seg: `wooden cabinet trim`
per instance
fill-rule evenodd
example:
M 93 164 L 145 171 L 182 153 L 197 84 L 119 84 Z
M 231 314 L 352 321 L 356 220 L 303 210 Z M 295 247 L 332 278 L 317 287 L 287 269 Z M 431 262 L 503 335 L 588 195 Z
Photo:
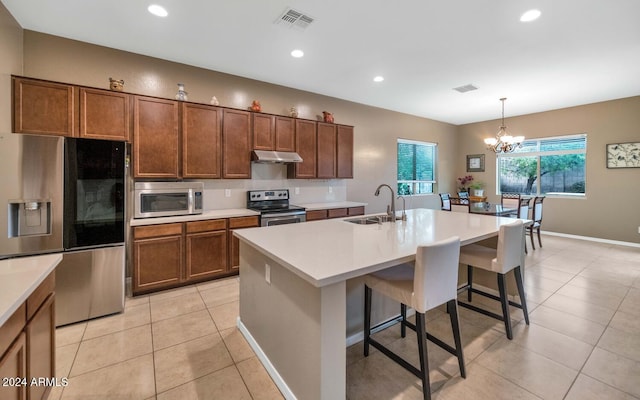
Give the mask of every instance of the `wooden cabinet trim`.
M 309 221 L 320 220 L 327 219 L 328 215 L 326 208 L 321 210 L 314 210 L 306 211 L 306 220 Z
M 27 308 L 27 320 L 30 320 L 33 316 L 50 294 L 55 291 L 55 272 L 51 272 L 44 280 L 34 291 L 28 298 L 26 302 Z
M 8 350 L 12 343 L 24 328 L 26 324 L 26 303 L 22 303 L 19 307 L 0 328 L 0 357 Z
M 348 212 L 347 208 L 337 208 L 333 209 L 329 209 L 327 213 L 328 214 L 328 218 L 337 218 L 344 217 L 348 216 Z
M 248 216 L 246 217 L 235 217 L 229 218 L 229 229 L 240 228 L 255 227 L 259 226 L 259 216 Z
M 163 224 L 143 226 L 138 226 L 134 227 L 133 233 L 134 239 L 140 239 L 156 237 L 176 235 L 182 235 L 182 223 L 172 223 L 170 224 Z
M 201 232 L 210 231 L 226 230 L 227 226 L 227 219 L 217 219 L 215 220 L 206 220 L 186 222 L 186 233 L 188 234 Z

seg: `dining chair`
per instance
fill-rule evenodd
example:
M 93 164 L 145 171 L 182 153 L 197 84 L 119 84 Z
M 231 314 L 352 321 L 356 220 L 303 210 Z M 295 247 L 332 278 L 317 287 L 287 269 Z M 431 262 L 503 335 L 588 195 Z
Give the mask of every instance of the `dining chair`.
M 458 197 L 461 199 L 469 199 L 469 193 L 467 192 L 458 192 Z
M 522 309 L 526 324 L 529 325 L 529 319 L 523 283 L 522 272 L 524 265 L 524 250 L 525 238 L 523 221 L 517 220 L 512 223 L 501 225 L 499 231 L 497 249 L 475 244 L 463 246 L 460 250 L 460 264 L 467 265 L 468 283 L 460 289 L 467 289 L 467 299 L 469 303 L 459 302 L 460 306 L 476 311 L 504 322 L 507 338 L 511 340 L 513 336 L 509 308 L 509 304 Z M 473 287 L 473 268 L 478 268 L 496 273 L 499 297 Z M 501 302 L 502 309 L 502 316 L 471 304 L 473 292 Z M 507 293 L 506 275 L 510 270 L 514 271 L 516 283 L 520 300 L 519 304 L 509 300 Z
M 532 209 L 533 207 L 532 215 L 531 219 L 534 220 L 532 224 L 528 226 L 529 233 L 533 249 L 535 250 L 535 247 L 533 235 L 534 230 L 536 230 L 539 244 L 542 248 L 540 231 L 541 227 L 543 210 L 543 206 L 544 196 L 539 196 L 534 198 Z
M 518 217 L 520 219 L 529 219 L 529 210 L 530 206 L 529 205 L 531 201 L 531 198 L 527 198 L 521 197 L 520 199 L 520 203 Z M 525 241 L 525 253 L 528 253 L 527 245 L 526 244 L 526 239 Z
M 450 211 L 451 211 L 451 202 L 449 193 L 440 193 L 441 206 L 441 210 Z
M 452 237 L 441 241 L 417 247 L 415 264 L 403 264 L 370 274 L 365 276 L 364 335 L 364 357 L 369 356 L 369 345 L 374 347 L 422 380 L 424 400 L 431 400 L 427 346 L 427 339 L 457 357 L 461 376 L 466 379 L 457 303 L 457 288 L 460 241 L 458 237 Z M 408 362 L 373 338 L 370 333 L 377 327 L 371 327 L 371 303 L 373 290 L 401 303 L 401 315 L 395 320 L 401 323 L 401 336 L 405 338 L 407 326 L 416 332 L 419 356 L 419 368 Z M 426 312 L 444 304 L 449 315 L 455 344 L 455 348 L 428 333 L 425 327 L 425 316 Z M 407 306 L 415 309 L 415 325 L 407 320 Z
M 501 203 L 502 207 L 508 208 L 519 209 L 521 196 L 519 193 L 501 193 Z M 506 215 L 509 216 L 518 218 L 519 213 L 520 212 L 516 211 L 512 214 Z

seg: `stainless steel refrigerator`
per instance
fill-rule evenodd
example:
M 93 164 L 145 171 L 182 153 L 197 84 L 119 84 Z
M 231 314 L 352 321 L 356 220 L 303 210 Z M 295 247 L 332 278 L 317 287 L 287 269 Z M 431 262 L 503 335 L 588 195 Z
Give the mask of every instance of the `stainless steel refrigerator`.
M 126 182 L 126 144 L 122 142 L 16 134 L 2 134 L 0 138 L 0 204 L 6 204 L 6 212 L 0 212 L 0 226 L 6 227 L 6 235 L 0 233 L 0 259 L 56 252 L 63 252 L 63 260 L 56 269 L 56 326 L 67 324 L 123 311 L 124 307 L 124 281 L 125 259 L 124 234 L 127 215 L 125 208 Z

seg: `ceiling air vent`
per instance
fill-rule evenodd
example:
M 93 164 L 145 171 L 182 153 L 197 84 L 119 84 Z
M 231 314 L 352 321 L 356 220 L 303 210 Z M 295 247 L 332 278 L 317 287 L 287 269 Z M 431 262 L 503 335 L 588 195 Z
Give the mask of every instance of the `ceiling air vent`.
M 471 84 L 467 84 L 459 87 L 454 88 L 453 90 L 455 90 L 461 93 L 469 92 L 470 91 L 477 90 L 478 88 Z
M 302 30 L 306 29 L 314 20 L 314 18 L 291 8 L 287 8 L 284 12 L 274 23 L 290 28 L 294 28 Z

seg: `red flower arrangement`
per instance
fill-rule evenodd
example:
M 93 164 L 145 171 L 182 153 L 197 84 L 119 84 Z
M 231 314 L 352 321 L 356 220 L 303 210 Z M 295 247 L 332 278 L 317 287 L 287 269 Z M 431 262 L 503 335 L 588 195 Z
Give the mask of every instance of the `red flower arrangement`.
M 468 191 L 468 189 L 467 185 L 474 180 L 473 176 L 472 175 L 469 175 L 465 176 L 457 178 L 458 181 L 460 186 L 459 191 Z

